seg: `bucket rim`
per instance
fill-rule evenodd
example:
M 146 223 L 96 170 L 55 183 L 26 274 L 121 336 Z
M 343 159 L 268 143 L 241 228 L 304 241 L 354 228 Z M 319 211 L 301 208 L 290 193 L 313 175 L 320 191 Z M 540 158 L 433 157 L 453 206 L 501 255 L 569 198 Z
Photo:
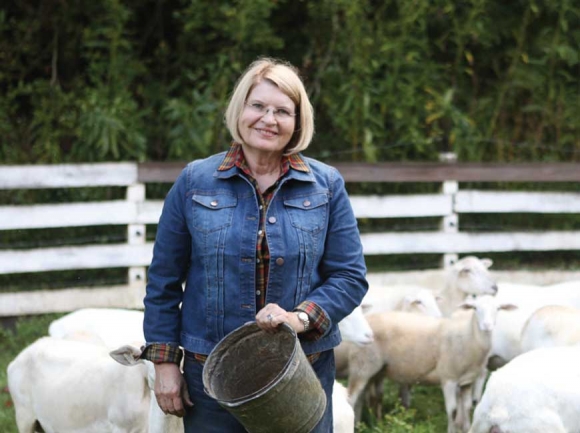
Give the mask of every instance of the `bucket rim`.
M 221 347 L 223 342 L 231 335 L 245 328 L 256 328 L 256 332 L 263 331 L 258 326 L 256 321 L 248 322 L 232 331 L 217 344 L 207 357 L 206 362 L 203 369 L 202 378 L 205 393 L 215 399 L 221 404 L 230 407 L 236 407 L 258 398 L 265 394 L 283 379 L 291 364 L 296 355 L 298 340 L 296 331 L 287 323 L 281 323 L 280 328 L 291 334 L 294 338 L 294 345 L 291 353 L 283 368 L 279 372 L 270 382 L 263 386 L 258 390 L 244 396 L 232 399 L 225 400 L 217 397 L 212 391 L 207 388 L 205 379 L 206 375 L 206 366 L 209 366 L 210 357 Z M 210 372 L 208 367 L 208 376 Z

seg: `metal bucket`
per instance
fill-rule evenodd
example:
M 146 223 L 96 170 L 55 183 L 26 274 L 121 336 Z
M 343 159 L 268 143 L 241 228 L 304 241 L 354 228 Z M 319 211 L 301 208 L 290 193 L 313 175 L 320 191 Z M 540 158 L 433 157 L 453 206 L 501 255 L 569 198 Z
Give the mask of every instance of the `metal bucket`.
M 262 330 L 254 323 L 248 323 L 230 333 L 215 347 L 206 360 L 203 371 L 203 381 L 205 392 L 236 417 L 249 433 L 308 433 L 315 427 L 322 417 L 326 406 L 326 395 L 315 373 L 303 352 L 294 330 L 289 326 L 284 324 L 280 326 L 280 331 L 272 334 Z

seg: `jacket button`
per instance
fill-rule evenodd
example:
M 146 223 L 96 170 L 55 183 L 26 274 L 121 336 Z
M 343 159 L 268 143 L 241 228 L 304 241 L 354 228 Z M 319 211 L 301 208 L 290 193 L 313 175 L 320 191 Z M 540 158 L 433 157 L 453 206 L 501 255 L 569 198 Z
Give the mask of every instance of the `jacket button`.
M 276 223 L 277 220 L 276 217 L 272 216 L 268 218 L 268 222 L 272 224 Z
M 214 200 L 215 201 L 210 202 L 210 204 L 212 207 L 216 207 L 218 205 L 218 201 Z
M 277 261 L 275 261 L 278 266 L 282 266 L 284 263 L 284 259 L 280 257 L 275 260 Z
M 311 204 L 312 203 L 308 200 L 305 200 L 303 203 L 303 204 L 305 207 L 309 207 Z

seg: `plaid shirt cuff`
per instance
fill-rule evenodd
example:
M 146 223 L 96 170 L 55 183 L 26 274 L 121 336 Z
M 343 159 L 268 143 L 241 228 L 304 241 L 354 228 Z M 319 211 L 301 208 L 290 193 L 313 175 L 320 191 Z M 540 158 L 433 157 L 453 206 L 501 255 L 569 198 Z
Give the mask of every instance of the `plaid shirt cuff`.
M 172 344 L 153 343 L 153 344 L 146 346 L 142 351 L 140 358 L 148 360 L 154 363 L 162 363 L 169 362 L 177 364 L 181 362 L 183 355 L 182 351 L 180 347 Z
M 302 311 L 309 315 L 311 329 L 301 335 L 302 339 L 314 341 L 320 339 L 328 330 L 330 326 L 330 321 L 323 310 L 316 303 L 309 301 L 303 301 L 294 311 Z

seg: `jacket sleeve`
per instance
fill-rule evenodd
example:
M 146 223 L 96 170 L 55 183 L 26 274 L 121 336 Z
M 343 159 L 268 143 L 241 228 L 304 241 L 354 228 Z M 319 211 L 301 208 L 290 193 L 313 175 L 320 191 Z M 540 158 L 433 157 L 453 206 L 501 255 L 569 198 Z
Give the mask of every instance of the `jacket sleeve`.
M 178 178 L 170 190 L 165 199 L 162 212 L 157 229 L 156 239 L 154 245 L 152 261 L 148 271 L 148 280 L 144 302 L 144 333 L 147 347 L 153 343 L 165 345 L 179 346 L 181 323 L 181 316 L 180 305 L 182 301 L 183 293 L 182 285 L 186 277 L 190 261 L 191 239 L 186 219 L 187 191 L 187 169 L 185 169 Z
M 316 304 L 324 313 L 330 324 L 337 323 L 353 311 L 361 302 L 368 289 L 368 283 L 366 279 L 366 268 L 358 225 L 345 186 L 344 180 L 337 169 L 333 169 L 331 174 L 328 228 L 324 251 L 319 269 L 323 277 L 323 284 L 315 289 L 308 295 L 307 300 Z

